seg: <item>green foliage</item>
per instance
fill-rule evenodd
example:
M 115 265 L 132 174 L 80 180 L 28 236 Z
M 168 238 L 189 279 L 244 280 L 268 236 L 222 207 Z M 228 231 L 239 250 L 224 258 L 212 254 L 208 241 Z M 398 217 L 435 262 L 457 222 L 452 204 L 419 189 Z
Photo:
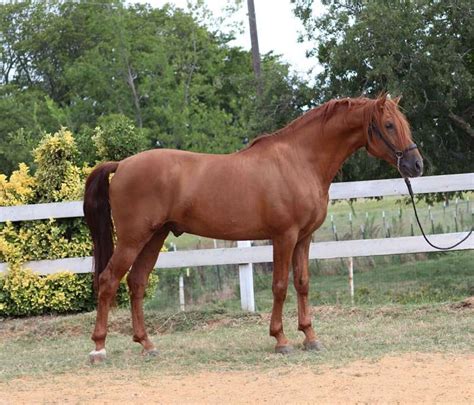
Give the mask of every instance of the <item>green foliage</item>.
M 150 144 L 143 131 L 136 128 L 132 120 L 121 114 L 113 114 L 99 118 L 99 125 L 95 130 L 92 138 L 96 147 L 98 156 L 101 160 L 114 161 L 120 161 L 127 157 L 147 149 Z
M 0 262 L 8 262 L 9 270 L 6 276 L 0 276 L 0 316 L 18 316 L 91 310 L 95 305 L 91 274 L 82 275 L 66 272 L 45 276 L 40 276 L 22 267 L 25 262 L 39 260 L 90 256 L 92 248 L 89 232 L 82 218 L 33 221 L 0 224 Z M 77 151 L 73 136 L 64 128 L 53 135 L 46 135 L 34 152 L 38 168 L 34 176 L 30 176 L 28 166 L 22 163 L 9 179 L 0 173 L 0 205 L 5 206 L 32 203 L 39 201 L 59 201 L 81 198 L 84 180 L 89 169 L 85 168 L 81 169 L 72 163 Z M 117 303 L 124 306 L 128 301 L 128 289 L 123 281 L 117 294 Z M 151 276 L 147 292 L 156 288 L 158 280 L 157 276 Z
M 0 139 L 5 139 L 23 127 L 26 136 L 23 146 L 15 140 L 16 148 L 0 145 L 0 172 L 11 173 L 20 161 L 26 161 L 27 151 L 37 144 L 41 133 L 54 131 L 60 126 L 66 126 L 78 135 L 78 162 L 90 164 L 98 158 L 119 159 L 152 146 L 158 146 L 217 153 L 232 152 L 241 148 L 243 140 L 281 127 L 298 115 L 312 98 L 305 83 L 289 72 L 289 68 L 273 55 L 263 56 L 264 96 L 257 101 L 250 52 L 229 45 L 233 33 L 222 33 L 205 10 L 205 6 L 199 1 L 190 12 L 169 6 L 159 9 L 144 5 L 128 5 L 119 1 L 91 2 L 66 2 L 55 0 L 46 2 L 23 2 L 0 5 L 1 56 L 0 71 L 0 115 L 7 118 L 0 123 Z M 116 124 L 127 142 L 121 144 L 120 135 L 110 140 L 104 136 L 97 157 L 91 139 L 94 134 L 99 138 L 109 129 L 114 129 Z M 131 122 L 136 128 L 130 130 Z
M 381 91 L 388 91 L 394 95 L 403 95 L 402 104 L 412 128 L 413 134 L 425 159 L 425 173 L 434 174 L 468 172 L 474 170 L 474 150 L 472 122 L 474 81 L 473 56 L 474 26 L 472 16 L 472 2 L 467 0 L 452 2 L 430 2 L 426 1 L 406 2 L 323 2 L 327 7 L 327 12 L 316 18 L 311 15 L 313 0 L 295 0 L 295 13 L 304 22 L 306 38 L 313 42 L 312 56 L 316 56 L 324 70 L 316 77 L 316 86 L 320 92 L 321 101 L 343 96 L 376 95 Z M 349 160 L 340 177 L 345 180 L 382 177 L 388 174 L 385 163 L 367 158 L 364 152 Z
M 3 163 L 4 173 L 12 173 L 19 162 L 22 162 L 26 165 L 30 165 L 34 162 L 31 155 L 31 151 L 36 145 L 37 141 L 32 132 L 22 127 L 15 131 L 7 133 L 5 141 L 0 143 L 0 159 Z M 3 116 L 0 111 L 0 116 Z
M 0 277 L 0 316 L 14 316 L 37 315 L 45 313 L 57 313 L 89 311 L 95 307 L 94 296 L 92 289 L 92 279 L 90 274 L 78 275 L 68 272 L 64 272 L 46 276 L 39 276 L 27 269 L 12 268 L 5 277 Z
M 0 244 L 3 240 L 4 247 L 0 251 L 0 261 L 12 262 L 12 258 L 19 258 L 19 263 L 30 261 L 48 259 L 56 259 L 70 257 L 84 257 L 90 255 L 92 247 L 88 231 L 82 219 L 55 220 L 31 221 L 21 223 L 7 223 L 0 227 Z
M 0 172 L 9 174 L 17 167 L 20 162 L 23 162 L 30 166 L 33 164 L 33 158 L 30 151 L 37 145 L 44 132 L 52 132 L 65 123 L 57 121 L 52 115 L 46 100 L 46 94 L 39 89 L 17 84 L 5 84 L 6 82 L 2 80 L 0 75 L 0 117 L 3 117 L 0 121 Z M 0 15 L 3 6 L 0 3 Z M 3 65 L 0 61 L 0 73 Z M 0 55 L 7 56 L 1 52 L 0 50 Z M 4 33 L 0 27 L 0 32 Z
M 12 266 L 6 276 L 0 276 L 0 317 L 13 316 L 19 316 L 90 311 L 96 307 L 96 301 L 92 286 L 92 274 L 76 274 L 66 271 L 45 276 L 38 275 L 29 270 L 16 266 Z M 116 297 L 116 302 L 119 307 L 127 306 L 129 299 L 129 292 L 124 279 L 120 285 Z M 159 280 L 157 274 L 151 274 L 146 292 L 146 296 L 152 295 L 158 284 Z
M 34 196 L 35 179 L 29 174 L 29 169 L 27 165 L 23 163 L 20 163 L 18 170 L 14 171 L 8 180 L 6 176 L 0 173 L 0 206 L 20 205 L 29 203 Z
M 35 175 L 37 197 L 39 202 L 48 202 L 63 201 L 79 199 L 82 194 L 83 188 L 80 169 L 71 162 L 76 158 L 77 148 L 72 133 L 65 128 L 60 128 L 62 129 L 54 134 L 46 135 L 34 151 L 34 155 L 37 168 Z

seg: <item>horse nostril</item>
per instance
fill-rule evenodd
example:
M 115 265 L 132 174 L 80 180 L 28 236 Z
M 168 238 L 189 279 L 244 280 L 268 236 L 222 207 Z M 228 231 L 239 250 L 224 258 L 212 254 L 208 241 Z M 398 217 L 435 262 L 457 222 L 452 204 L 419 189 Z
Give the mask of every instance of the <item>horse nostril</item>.
M 422 168 L 422 164 L 418 159 L 415 163 L 415 166 L 418 171 L 420 171 Z

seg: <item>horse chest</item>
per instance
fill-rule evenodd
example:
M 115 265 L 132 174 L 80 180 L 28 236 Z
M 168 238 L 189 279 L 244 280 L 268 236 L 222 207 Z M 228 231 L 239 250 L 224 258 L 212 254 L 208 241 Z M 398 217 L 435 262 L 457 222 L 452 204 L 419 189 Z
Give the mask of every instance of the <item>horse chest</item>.
M 328 195 L 323 195 L 317 194 L 309 198 L 306 205 L 307 206 L 305 215 L 302 215 L 301 222 L 301 228 L 303 233 L 313 232 L 321 226 L 325 219 L 327 214 L 328 200 Z

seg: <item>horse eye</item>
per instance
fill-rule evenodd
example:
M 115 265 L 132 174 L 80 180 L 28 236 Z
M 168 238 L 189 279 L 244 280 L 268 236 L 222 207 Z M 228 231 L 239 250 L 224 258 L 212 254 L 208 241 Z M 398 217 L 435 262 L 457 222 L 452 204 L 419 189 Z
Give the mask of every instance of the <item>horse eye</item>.
M 393 123 L 389 122 L 385 124 L 386 129 L 392 129 L 394 127 Z

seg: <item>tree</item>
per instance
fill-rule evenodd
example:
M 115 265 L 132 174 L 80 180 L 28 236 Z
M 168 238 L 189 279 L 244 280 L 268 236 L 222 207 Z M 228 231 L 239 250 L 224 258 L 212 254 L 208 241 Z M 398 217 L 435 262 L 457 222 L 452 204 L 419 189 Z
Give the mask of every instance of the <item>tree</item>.
M 327 12 L 319 18 L 313 18 L 311 14 L 312 0 L 295 0 L 295 13 L 304 23 L 306 37 L 314 42 L 312 56 L 316 56 L 325 70 L 315 79 L 321 102 L 334 97 L 369 95 L 373 96 L 382 91 L 403 96 L 402 105 L 411 124 L 414 137 L 424 155 L 427 173 L 434 174 L 474 171 L 474 138 L 472 129 L 474 80 L 474 66 L 473 62 L 474 22 L 471 2 L 466 0 L 454 2 L 430 2 L 424 1 L 395 3 L 377 2 L 324 2 L 327 6 Z M 361 153 L 343 169 L 343 178 L 349 180 L 356 176 L 375 177 L 386 176 L 387 170 L 379 163 L 369 162 Z
M 76 162 L 93 163 L 96 158 L 91 137 L 103 116 L 127 117 L 146 139 L 147 148 L 157 146 L 219 153 L 232 152 L 241 148 L 244 139 L 280 128 L 300 113 L 312 98 L 306 83 L 291 74 L 287 66 L 274 55 L 263 55 L 265 91 L 260 100 L 257 99 L 250 52 L 229 45 L 233 34 L 220 32 L 218 28 L 210 28 L 195 15 L 203 3 L 197 2 L 192 12 L 169 6 L 160 9 L 145 5 L 132 5 L 116 0 L 97 2 L 68 2 L 54 0 L 46 2 L 28 2 L 0 4 L 1 49 L 0 87 L 0 172 L 11 173 L 29 148 L 36 146 L 43 133 L 54 133 L 63 125 L 77 135 L 78 156 Z M 6 146 L 12 139 L 19 148 Z M 24 143 L 18 133 L 25 137 Z
M 256 81 L 257 94 L 260 98 L 262 94 L 261 71 L 260 54 L 258 40 L 258 33 L 257 29 L 255 8 L 254 4 L 254 0 L 247 0 L 248 7 L 249 25 L 251 41 L 251 45 L 253 68 L 254 72 Z

